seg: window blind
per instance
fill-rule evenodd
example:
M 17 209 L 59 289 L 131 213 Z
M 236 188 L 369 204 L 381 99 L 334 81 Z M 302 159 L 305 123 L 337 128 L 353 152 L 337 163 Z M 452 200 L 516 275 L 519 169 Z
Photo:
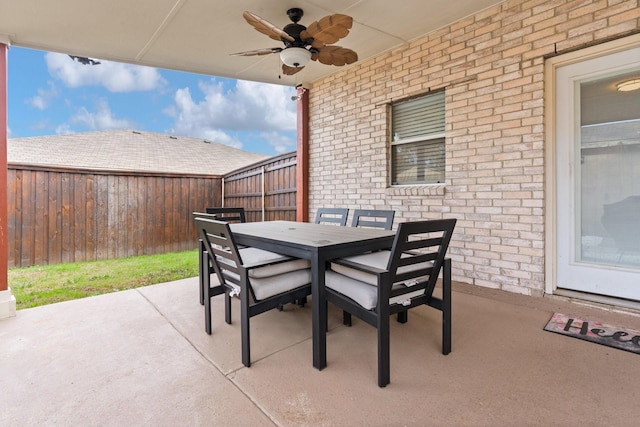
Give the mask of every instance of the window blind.
M 394 135 L 394 140 L 403 140 L 445 132 L 445 92 L 439 92 L 424 97 L 392 105 L 392 135 Z

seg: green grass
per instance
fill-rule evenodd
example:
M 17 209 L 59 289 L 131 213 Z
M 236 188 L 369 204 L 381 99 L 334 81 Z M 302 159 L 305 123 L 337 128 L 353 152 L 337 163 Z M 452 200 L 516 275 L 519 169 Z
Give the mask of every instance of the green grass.
M 17 310 L 69 300 L 87 297 L 196 276 L 198 275 L 198 258 L 197 251 L 185 251 L 174 253 L 134 257 L 111 260 L 82 262 L 9 269 L 8 282 L 16 299 Z

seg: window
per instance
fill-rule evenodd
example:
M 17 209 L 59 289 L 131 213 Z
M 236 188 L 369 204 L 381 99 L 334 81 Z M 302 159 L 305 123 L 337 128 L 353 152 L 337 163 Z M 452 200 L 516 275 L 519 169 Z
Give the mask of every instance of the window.
M 391 105 L 392 130 L 391 157 L 391 185 L 444 183 L 445 163 L 445 92 L 441 91 L 418 98 Z

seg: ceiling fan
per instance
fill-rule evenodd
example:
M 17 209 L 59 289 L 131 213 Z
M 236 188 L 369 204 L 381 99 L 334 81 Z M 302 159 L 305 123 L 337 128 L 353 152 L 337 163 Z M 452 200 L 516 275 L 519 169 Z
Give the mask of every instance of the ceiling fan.
M 352 17 L 341 14 L 332 14 L 314 22 L 307 27 L 298 23 L 303 15 L 303 10 L 299 8 L 291 8 L 286 12 L 292 22 L 281 29 L 251 12 L 246 11 L 242 14 L 246 21 L 258 31 L 268 36 L 272 39 L 284 42 L 284 47 L 266 48 L 232 54 L 239 56 L 252 56 L 279 53 L 282 64 L 282 70 L 285 75 L 292 75 L 298 72 L 311 60 L 318 61 L 323 64 L 341 66 L 356 62 L 358 58 L 357 53 L 350 49 L 331 45 L 348 34 L 353 22 Z

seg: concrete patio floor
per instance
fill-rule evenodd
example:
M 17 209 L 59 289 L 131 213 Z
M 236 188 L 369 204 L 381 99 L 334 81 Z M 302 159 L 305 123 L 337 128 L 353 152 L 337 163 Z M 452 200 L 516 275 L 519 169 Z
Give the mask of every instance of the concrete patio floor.
M 484 426 L 614 426 L 637 425 L 640 415 L 640 355 L 542 331 L 554 311 L 640 330 L 640 316 L 553 298 L 532 298 L 460 284 L 453 285 L 453 353 L 442 356 L 439 312 L 425 307 L 412 310 L 407 324 L 391 323 L 391 384 L 382 390 L 376 386 L 376 330 L 356 319 L 350 329 L 341 324 L 341 312 L 331 307 L 327 340 L 327 368 L 317 372 L 311 364 L 311 307 L 287 306 L 283 312 L 271 311 L 252 319 L 252 368 L 245 368 L 240 361 L 239 308 L 236 301 L 232 326 L 224 323 L 222 297 L 215 298 L 214 333 L 209 337 L 203 330 L 203 308 L 199 304 L 196 278 L 19 311 L 16 317 L 0 321 L 0 426 L 139 426 L 180 426 L 203 425 L 228 426 L 423 426 L 427 425 Z

